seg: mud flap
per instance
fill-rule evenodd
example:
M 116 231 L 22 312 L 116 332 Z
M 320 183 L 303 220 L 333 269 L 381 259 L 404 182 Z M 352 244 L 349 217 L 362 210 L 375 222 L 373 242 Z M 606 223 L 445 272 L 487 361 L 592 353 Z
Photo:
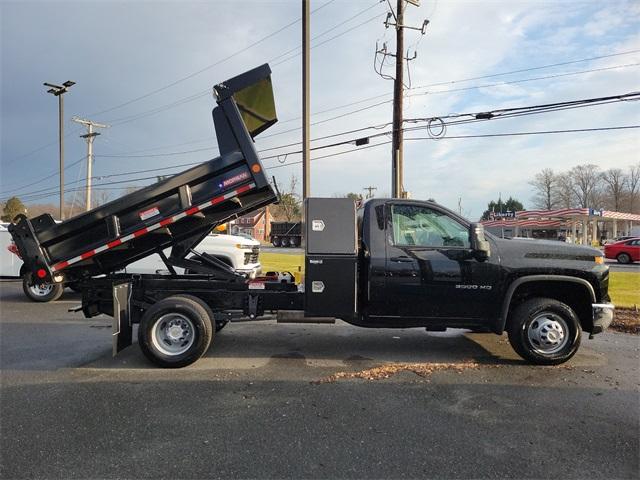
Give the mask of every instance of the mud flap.
M 132 283 L 113 284 L 113 302 L 112 347 L 112 355 L 115 356 L 119 352 L 132 344 L 132 334 L 133 328 L 131 320 L 131 313 L 130 304 L 132 288 Z

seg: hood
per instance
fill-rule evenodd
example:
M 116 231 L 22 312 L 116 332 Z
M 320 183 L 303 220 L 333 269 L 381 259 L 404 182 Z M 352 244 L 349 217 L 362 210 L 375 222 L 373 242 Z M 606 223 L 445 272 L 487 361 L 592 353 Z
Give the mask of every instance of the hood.
M 536 259 L 593 261 L 594 257 L 603 255 L 601 251 L 593 247 L 549 240 L 515 239 L 505 239 L 495 238 L 496 243 L 500 252 L 501 256 L 510 257 L 516 257 Z
M 233 245 L 238 244 L 254 246 L 260 245 L 260 242 L 256 240 L 251 240 L 245 237 L 233 235 L 225 234 L 210 234 L 209 237 L 215 238 L 217 242 L 224 242 Z

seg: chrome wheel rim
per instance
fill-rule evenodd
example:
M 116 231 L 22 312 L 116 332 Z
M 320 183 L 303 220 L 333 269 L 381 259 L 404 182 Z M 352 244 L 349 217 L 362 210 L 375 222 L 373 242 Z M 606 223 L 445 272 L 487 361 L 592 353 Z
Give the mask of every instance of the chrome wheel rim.
M 48 295 L 52 290 L 54 285 L 45 283 L 43 284 L 38 284 L 30 285 L 29 288 L 32 293 L 36 296 L 41 297 Z
M 560 316 L 554 313 L 548 312 L 543 312 L 535 317 L 529 324 L 527 331 L 528 340 L 534 351 L 546 355 L 554 354 L 562 350 L 567 344 L 569 340 L 569 333 L 566 321 Z
M 187 317 L 178 313 L 171 313 L 162 316 L 156 321 L 152 328 L 151 337 L 152 342 L 155 348 L 162 353 L 169 356 L 176 356 L 185 353 L 194 344 L 195 330 L 193 322 Z

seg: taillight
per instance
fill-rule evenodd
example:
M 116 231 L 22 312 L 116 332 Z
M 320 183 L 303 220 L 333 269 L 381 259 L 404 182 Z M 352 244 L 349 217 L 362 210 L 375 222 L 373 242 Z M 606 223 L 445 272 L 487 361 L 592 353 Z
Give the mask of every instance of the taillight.
M 12 242 L 9 245 L 6 249 L 20 258 L 22 258 L 16 244 Z

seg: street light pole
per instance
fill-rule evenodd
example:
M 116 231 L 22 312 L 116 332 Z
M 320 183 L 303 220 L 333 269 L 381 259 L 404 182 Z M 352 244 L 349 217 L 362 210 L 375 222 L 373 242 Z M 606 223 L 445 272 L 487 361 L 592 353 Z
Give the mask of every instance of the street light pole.
M 69 88 L 76 83 L 72 81 L 65 81 L 62 86 L 44 82 L 45 86 L 52 87 L 46 91 L 58 97 L 59 105 L 59 147 L 60 189 L 59 212 L 60 221 L 64 219 L 64 139 L 64 105 L 63 94 L 67 92 Z

